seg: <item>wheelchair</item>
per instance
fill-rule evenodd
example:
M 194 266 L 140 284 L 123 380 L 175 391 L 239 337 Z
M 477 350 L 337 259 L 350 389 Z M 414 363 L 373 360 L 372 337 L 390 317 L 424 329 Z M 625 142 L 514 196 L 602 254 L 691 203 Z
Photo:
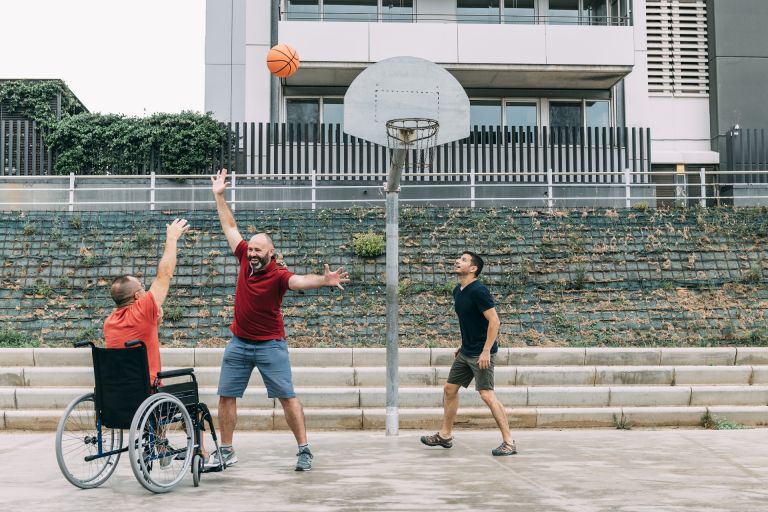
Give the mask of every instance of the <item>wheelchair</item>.
M 201 447 L 201 436 L 207 422 L 216 451 L 219 447 L 211 415 L 207 405 L 199 401 L 197 382 L 192 368 L 159 372 L 154 383 L 150 386 L 146 346 L 140 340 L 125 343 L 126 349 L 109 349 L 96 347 L 92 342 L 77 342 L 74 347 L 91 346 L 95 383 L 94 392 L 79 396 L 70 403 L 59 422 L 56 435 L 56 455 L 58 464 L 65 478 L 75 486 L 85 489 L 98 487 L 111 477 L 123 452 L 127 452 L 134 475 L 142 486 L 155 493 L 165 493 L 177 486 L 191 468 L 194 486 L 198 487 L 203 472 L 224 470 L 227 464 L 221 461 L 219 467 L 205 468 Z M 188 376 L 190 380 L 161 386 L 161 379 Z M 123 446 L 125 429 L 128 433 L 128 446 Z

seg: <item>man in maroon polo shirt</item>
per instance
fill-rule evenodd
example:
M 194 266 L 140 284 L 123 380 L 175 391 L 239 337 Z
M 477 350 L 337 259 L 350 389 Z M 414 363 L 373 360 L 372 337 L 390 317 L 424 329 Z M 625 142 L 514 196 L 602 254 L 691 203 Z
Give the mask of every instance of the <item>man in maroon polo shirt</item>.
M 246 243 L 238 231 L 233 215 L 224 198 L 227 170 L 223 169 L 210 179 L 222 228 L 229 245 L 240 264 L 235 294 L 234 319 L 230 329 L 233 335 L 225 350 L 218 389 L 219 401 L 218 415 L 222 442 L 219 453 L 212 454 L 208 466 L 218 466 L 221 457 L 230 465 L 238 461 L 232 446 L 232 439 L 236 423 L 236 399 L 242 397 L 254 368 L 259 370 L 270 398 L 278 398 L 283 406 L 286 420 L 298 443 L 296 471 L 307 471 L 311 469 L 313 456 L 307 441 L 303 408 L 294 391 L 281 310 L 282 297 L 289 290 L 305 290 L 328 286 L 343 289 L 342 284 L 349 282 L 348 273 L 339 268 L 332 273 L 326 263 L 324 275 L 297 275 L 276 264 L 272 239 L 265 233 L 256 234 Z

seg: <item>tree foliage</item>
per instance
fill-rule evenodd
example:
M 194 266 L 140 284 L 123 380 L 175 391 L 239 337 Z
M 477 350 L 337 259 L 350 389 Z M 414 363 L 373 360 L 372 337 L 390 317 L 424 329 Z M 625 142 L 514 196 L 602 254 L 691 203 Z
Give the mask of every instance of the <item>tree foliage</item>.
M 24 80 L 13 80 L 11 81 L 0 82 L 0 102 L 8 111 L 21 114 L 35 121 L 43 128 L 51 128 L 56 122 L 56 112 L 54 108 L 56 95 L 61 95 L 61 110 L 62 118 L 82 112 L 83 108 L 76 98 L 62 80 L 44 80 L 40 81 Z

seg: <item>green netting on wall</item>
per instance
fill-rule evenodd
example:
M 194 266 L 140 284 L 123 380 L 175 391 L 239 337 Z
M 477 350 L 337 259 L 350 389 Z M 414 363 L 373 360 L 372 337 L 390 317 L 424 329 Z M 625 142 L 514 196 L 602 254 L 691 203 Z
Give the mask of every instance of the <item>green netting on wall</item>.
M 481 254 L 487 262 L 482 277 L 494 294 L 502 322 L 501 339 L 504 344 L 600 346 L 768 344 L 768 289 L 766 285 L 768 213 L 761 209 L 655 210 L 581 210 L 541 211 L 504 208 L 403 208 L 400 215 L 401 253 L 400 269 L 401 339 L 402 346 L 452 346 L 458 343 L 458 327 L 452 307 L 453 261 L 465 248 Z M 231 320 L 237 262 L 230 254 L 214 212 L 188 212 L 0 213 L 0 330 L 20 333 L 48 345 L 64 345 L 81 338 L 99 339 L 104 318 L 113 309 L 108 289 L 112 278 L 125 272 L 136 275 L 150 286 L 161 251 L 167 222 L 182 214 L 194 228 L 179 245 L 178 265 L 160 332 L 162 343 L 175 346 L 221 345 L 226 341 Z M 365 260 L 355 255 L 351 246 L 355 234 L 372 232 L 384 235 L 384 211 L 380 209 L 248 211 L 236 214 L 239 229 L 246 238 L 255 232 L 268 231 L 288 267 L 296 273 L 321 273 L 324 263 L 349 269 L 352 281 L 344 290 L 326 289 L 286 294 L 283 309 L 289 342 L 303 346 L 383 346 L 385 337 L 385 256 Z

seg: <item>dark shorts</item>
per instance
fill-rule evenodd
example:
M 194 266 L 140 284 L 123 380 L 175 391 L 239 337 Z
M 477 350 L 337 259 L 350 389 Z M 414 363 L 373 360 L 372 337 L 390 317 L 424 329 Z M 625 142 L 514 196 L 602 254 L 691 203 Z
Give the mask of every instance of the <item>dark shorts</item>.
M 295 397 L 286 340 L 272 340 L 252 342 L 246 341 L 234 335 L 225 349 L 222 363 L 218 391 L 218 396 L 242 398 L 254 368 L 258 368 L 267 391 L 269 398 L 291 398 Z
M 475 382 L 475 387 L 477 391 L 494 389 L 494 370 L 496 358 L 496 354 L 491 354 L 491 360 L 490 367 L 481 370 L 478 364 L 479 356 L 471 357 L 465 355 L 459 351 L 452 365 L 449 374 L 447 382 L 450 384 L 455 384 L 466 388 L 474 378 Z

